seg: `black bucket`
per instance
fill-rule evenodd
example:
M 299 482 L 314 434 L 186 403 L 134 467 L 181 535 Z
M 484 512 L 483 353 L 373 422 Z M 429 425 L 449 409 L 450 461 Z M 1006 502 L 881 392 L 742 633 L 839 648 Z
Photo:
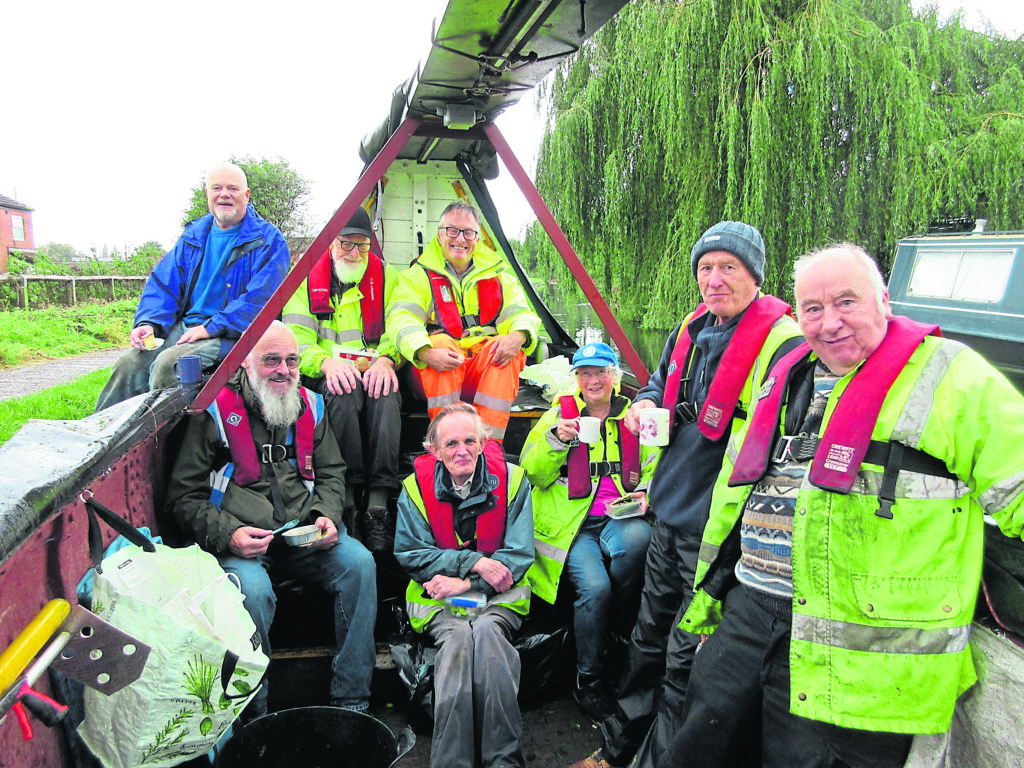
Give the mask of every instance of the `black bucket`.
M 288 709 L 257 718 L 241 728 L 235 728 L 232 736 L 218 756 L 216 763 L 217 768 L 253 768 L 257 766 L 300 768 L 390 768 L 412 748 L 415 738 L 410 728 L 404 729 L 397 739 L 383 722 L 367 714 L 334 707 L 322 706 Z

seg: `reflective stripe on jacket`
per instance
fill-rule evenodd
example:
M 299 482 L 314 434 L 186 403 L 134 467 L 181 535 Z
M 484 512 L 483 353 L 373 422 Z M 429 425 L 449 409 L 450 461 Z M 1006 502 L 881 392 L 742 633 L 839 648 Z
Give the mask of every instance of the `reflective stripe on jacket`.
M 984 514 L 992 515 L 1006 534 L 1019 538 L 1024 524 L 1024 477 L 1018 452 L 1024 439 L 1024 398 L 981 357 L 959 343 L 928 336 L 913 354 L 887 393 L 870 439 L 904 444 L 942 461 L 955 479 L 901 470 L 890 517 L 877 514 L 884 467 L 863 463 L 847 496 L 812 486 L 807 472 L 798 495 L 793 526 L 793 626 L 789 652 L 791 668 L 790 710 L 797 715 L 849 728 L 907 733 L 941 733 L 949 727 L 955 701 L 976 679 L 968 642 L 982 566 Z M 736 557 L 729 534 L 738 526 L 751 485 L 729 487 L 728 483 L 746 428 L 732 438 L 716 487 L 712 512 L 704 533 L 696 576 L 697 593 L 680 626 L 691 632 L 710 633 L 722 619 L 721 586 Z M 824 430 L 861 366 L 839 380 L 828 401 L 820 431 Z
M 591 495 L 578 499 L 568 499 L 567 478 L 560 473 L 567 459 L 569 447 L 552 434 L 552 428 L 562 416 L 557 406 L 548 410 L 531 431 L 524 445 L 521 462 L 533 487 L 535 545 L 535 560 L 528 575 L 534 594 L 550 603 L 554 604 L 569 549 L 592 506 L 599 478 L 592 479 Z M 629 409 L 630 401 L 623 396 L 613 396 L 611 411 L 603 424 L 601 441 L 590 445 L 589 457 L 592 463 L 620 461 L 619 425 Z M 641 475 L 637 490 L 645 490 L 655 470 L 661 448 L 640 445 Z M 620 494 L 625 492 L 620 474 L 610 474 Z M 577 406 L 582 410 L 584 403 L 577 392 Z

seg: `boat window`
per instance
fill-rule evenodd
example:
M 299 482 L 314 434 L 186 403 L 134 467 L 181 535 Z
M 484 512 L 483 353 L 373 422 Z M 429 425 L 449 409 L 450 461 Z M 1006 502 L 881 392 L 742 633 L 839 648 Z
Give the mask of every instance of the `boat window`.
M 926 250 L 922 249 L 918 252 L 907 295 L 914 296 L 950 298 L 964 301 L 998 303 L 1003 299 L 1013 263 L 1015 249 L 980 249 L 962 250 L 946 249 Z

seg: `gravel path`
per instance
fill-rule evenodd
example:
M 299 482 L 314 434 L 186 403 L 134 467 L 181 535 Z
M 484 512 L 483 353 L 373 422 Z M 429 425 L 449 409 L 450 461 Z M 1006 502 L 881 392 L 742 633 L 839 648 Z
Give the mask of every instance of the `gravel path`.
M 0 400 L 4 400 L 28 395 L 53 386 L 69 382 L 95 370 L 112 366 L 122 350 L 118 349 L 96 351 L 59 359 L 31 363 L 11 368 L 0 369 Z

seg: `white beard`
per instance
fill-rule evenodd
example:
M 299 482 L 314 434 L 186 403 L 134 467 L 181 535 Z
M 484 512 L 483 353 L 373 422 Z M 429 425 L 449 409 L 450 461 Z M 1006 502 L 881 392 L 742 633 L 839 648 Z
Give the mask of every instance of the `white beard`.
M 271 427 L 283 427 L 290 426 L 296 422 L 302 410 L 302 402 L 299 392 L 299 382 L 297 378 L 290 378 L 288 391 L 278 394 L 271 389 L 268 380 L 261 378 L 251 372 L 247 372 L 248 380 L 254 391 L 265 421 Z
M 364 259 L 357 265 L 350 265 L 342 261 L 334 262 L 334 267 L 335 275 L 342 284 L 348 283 L 357 284 L 364 275 L 367 268 L 368 261 Z

